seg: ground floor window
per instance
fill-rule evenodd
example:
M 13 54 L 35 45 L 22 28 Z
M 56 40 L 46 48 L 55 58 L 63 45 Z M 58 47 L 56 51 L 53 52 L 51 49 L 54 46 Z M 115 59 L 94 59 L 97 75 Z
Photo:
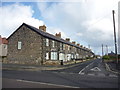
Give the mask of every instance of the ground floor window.
M 71 54 L 67 54 L 67 60 L 71 60 Z
M 79 59 L 79 54 L 76 54 L 76 59 Z
M 74 59 L 74 55 L 72 53 L 71 58 Z
M 57 52 L 51 52 L 51 60 L 57 60 Z
M 59 60 L 65 60 L 64 53 L 60 53 L 59 56 Z

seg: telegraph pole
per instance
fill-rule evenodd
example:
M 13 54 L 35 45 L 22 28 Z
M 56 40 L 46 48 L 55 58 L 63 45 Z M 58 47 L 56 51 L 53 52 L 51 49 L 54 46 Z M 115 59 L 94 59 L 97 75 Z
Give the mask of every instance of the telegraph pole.
M 102 58 L 104 54 L 103 49 L 103 43 L 102 46 Z
M 108 55 L 108 46 L 106 44 L 106 55 Z
M 112 10 L 113 17 L 113 21 L 114 33 L 114 37 L 115 49 L 116 58 L 116 62 L 118 65 L 118 61 L 117 48 L 117 43 L 116 38 L 116 34 L 115 21 L 115 15 L 114 17 L 115 12 L 116 11 Z
M 102 46 L 102 63 L 103 61 L 103 54 L 104 56 L 103 47 L 103 43 Z

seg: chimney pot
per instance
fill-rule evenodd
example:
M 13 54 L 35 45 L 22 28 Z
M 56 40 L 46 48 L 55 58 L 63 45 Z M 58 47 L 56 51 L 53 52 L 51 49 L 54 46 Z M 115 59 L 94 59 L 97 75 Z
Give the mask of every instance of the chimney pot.
M 82 47 L 83 47 L 83 45 L 79 46 Z
M 70 38 L 66 38 L 66 41 L 70 41 Z
M 72 44 L 75 44 L 77 42 L 73 41 Z
M 80 44 L 77 44 L 77 46 L 80 46 Z
M 60 38 L 61 38 L 61 32 L 60 32 L 57 34 L 57 33 L 54 35 Z

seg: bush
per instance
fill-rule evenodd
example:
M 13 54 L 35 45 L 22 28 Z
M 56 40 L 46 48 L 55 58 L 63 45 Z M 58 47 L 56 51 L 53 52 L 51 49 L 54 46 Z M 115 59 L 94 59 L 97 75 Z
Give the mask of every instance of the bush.
M 115 55 L 113 56 L 109 56 L 111 60 L 116 60 L 116 56 Z
M 107 55 L 105 55 L 105 57 L 104 55 L 102 59 L 107 60 L 109 60 L 111 58 Z

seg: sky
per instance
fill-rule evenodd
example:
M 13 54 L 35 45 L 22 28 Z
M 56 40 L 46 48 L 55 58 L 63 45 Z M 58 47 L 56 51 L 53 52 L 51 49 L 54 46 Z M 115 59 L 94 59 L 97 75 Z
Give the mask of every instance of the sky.
M 37 0 L 33 0 L 35 1 L 29 0 L 3 0 L 1 1 L 0 10 L 0 21 L 1 19 L 0 26 L 0 35 L 3 37 L 9 37 L 23 22 L 33 26 L 37 28 L 40 26 L 45 24 L 47 27 L 47 32 L 53 34 L 61 32 L 62 36 L 63 39 L 68 38 L 70 38 L 70 42 L 75 41 L 80 44 L 88 48 L 90 45 L 90 47 L 95 54 L 102 54 L 102 49 L 101 47 L 103 43 L 104 47 L 104 54 L 106 54 L 106 45 L 108 46 L 108 50 L 109 52 L 114 51 L 114 46 L 113 27 L 112 10 L 115 10 L 115 18 L 116 24 L 117 40 L 118 38 L 118 3 L 120 0 L 48 0 L 50 1 L 44 0 L 45 1 Z

